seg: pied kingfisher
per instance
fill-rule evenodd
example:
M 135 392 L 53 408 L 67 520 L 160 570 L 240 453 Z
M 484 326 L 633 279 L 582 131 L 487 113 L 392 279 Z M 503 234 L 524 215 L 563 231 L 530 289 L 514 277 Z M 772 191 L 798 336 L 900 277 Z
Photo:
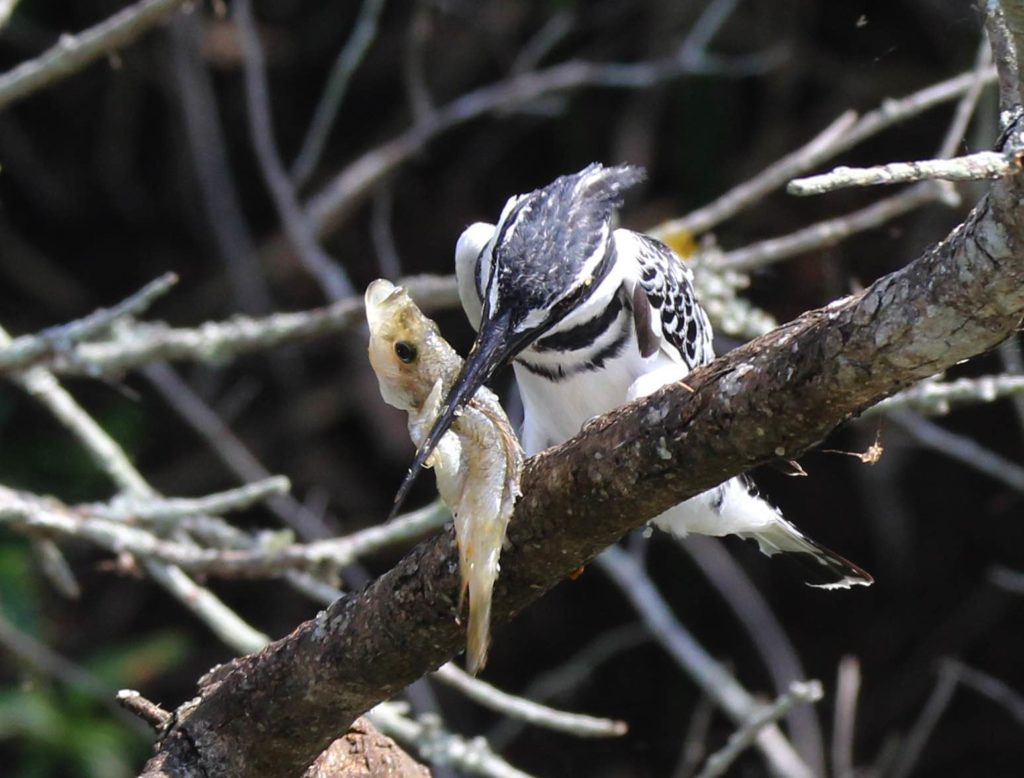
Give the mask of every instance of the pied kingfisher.
M 576 174 L 564 176 L 535 191 L 508 199 L 496 224 L 474 223 L 459 238 L 455 254 L 459 294 L 467 316 L 479 335 L 435 425 L 421 447 L 397 500 L 404 498 L 412 479 L 463 403 L 504 364 L 511 360 L 525 410 L 521 441 L 528 455 L 575 436 L 588 420 L 684 377 L 713 359 L 712 328 L 694 293 L 691 272 L 671 249 L 648 236 L 625 229 L 612 229 L 611 221 L 622 201 L 622 192 L 643 179 L 643 170 L 633 166 L 605 167 L 595 162 Z M 832 588 L 872 582 L 867 573 L 803 535 L 774 508 L 754 493 L 750 481 L 741 475 L 678 505 L 653 520 L 655 524 L 680 536 L 692 533 L 719 536 L 734 534 L 755 540 L 765 554 L 784 553 L 801 562 L 809 585 Z

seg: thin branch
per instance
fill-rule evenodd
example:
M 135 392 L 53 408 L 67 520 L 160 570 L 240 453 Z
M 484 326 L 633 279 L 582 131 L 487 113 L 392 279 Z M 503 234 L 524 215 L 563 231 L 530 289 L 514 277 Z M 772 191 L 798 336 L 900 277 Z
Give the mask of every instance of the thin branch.
M 1021 342 L 1019 336 L 1014 336 L 1006 340 L 997 350 L 1000 361 L 1006 372 L 1005 378 L 1018 378 L 1024 381 L 1024 355 L 1021 350 Z M 1012 396 L 1012 403 L 1019 427 L 1024 431 L 1024 392 Z
M 759 716 L 763 708 L 721 664 L 709 655 L 675 617 L 649 578 L 633 558 L 617 547 L 611 547 L 599 556 L 596 563 L 617 585 L 620 591 L 633 605 L 655 638 L 683 670 L 726 715 L 741 727 Z M 814 775 L 773 722 L 767 721 L 757 731 L 754 739 L 774 772 L 786 776 L 809 776 Z
M 325 145 L 352 76 L 376 37 L 378 22 L 386 0 L 364 0 L 348 39 L 335 60 L 322 95 L 316 107 L 312 121 L 291 169 L 291 179 L 296 187 L 302 187 L 307 181 L 319 162 Z
M 893 764 L 887 773 L 886 778 L 908 778 L 918 761 L 926 743 L 934 730 L 939 720 L 949 706 L 958 683 L 957 674 L 950 665 L 942 665 L 939 669 L 937 683 L 910 731 L 904 740 Z
M 418 756 L 426 762 L 452 766 L 471 774 L 495 778 L 533 778 L 528 774 L 521 771 L 509 764 L 491 750 L 486 741 L 481 738 L 466 740 L 443 729 L 440 719 L 430 716 L 422 716 L 416 719 L 407 716 L 407 706 L 400 703 L 384 703 L 377 706 L 367 714 L 367 718 L 388 735 L 414 749 Z
M 973 378 L 962 378 L 949 381 L 923 381 L 866 410 L 863 415 L 870 416 L 901 410 L 910 410 L 926 416 L 944 416 L 954 408 L 973 404 L 988 403 L 1007 398 L 1024 398 L 1024 375 L 998 374 Z
M 956 675 L 958 682 L 963 686 L 989 699 L 1002 707 L 1008 712 L 1018 725 L 1024 726 L 1024 695 L 1018 692 L 1005 682 L 987 673 L 954 660 L 950 659 L 945 663 Z
M 279 155 L 273 131 L 269 92 L 266 80 L 265 63 L 250 0 L 235 0 L 233 15 L 239 34 L 244 61 L 245 88 L 250 134 L 262 175 L 271 195 L 284 229 L 302 264 L 317 281 L 328 300 L 334 301 L 353 296 L 354 288 L 343 268 L 319 246 L 315 233 L 301 209 L 293 186 Z
M 743 569 L 719 540 L 696 536 L 692 536 L 679 543 L 703 574 L 719 593 L 736 616 L 739 624 L 747 634 L 770 674 L 777 694 L 783 694 L 792 682 L 804 679 L 806 675 L 795 647 L 765 598 Z M 813 707 L 796 707 L 789 713 L 788 723 L 791 737 L 797 750 L 817 775 L 825 772 L 823 739 L 817 713 Z
M 709 46 L 738 7 L 740 0 L 710 0 L 691 28 L 679 49 L 678 56 L 681 61 L 689 63 L 693 67 L 697 67 L 700 61 L 706 54 Z
M 872 230 L 925 204 L 944 199 L 944 194 L 939 185 L 928 181 L 843 216 L 830 218 L 781 237 L 767 239 L 723 254 L 720 264 L 722 268 L 742 272 L 746 272 L 782 261 L 796 255 L 835 245 L 857 233 Z
M 1001 113 L 1001 126 L 1006 128 L 1019 116 L 1024 102 L 1024 41 L 1024 8 L 1015 0 L 988 0 L 986 10 L 986 27 L 999 69 L 999 86 Z
M 519 50 L 509 70 L 511 74 L 521 74 L 536 69 L 551 51 L 569 35 L 577 24 L 576 15 L 571 11 L 563 8 L 554 12 Z
M 363 302 L 361 296 L 338 301 L 326 307 L 297 313 L 281 313 L 259 318 L 240 316 L 221 322 L 209 322 L 196 328 L 171 328 L 163 324 L 137 324 L 120 328 L 112 340 L 81 344 L 65 353 L 48 355 L 41 363 L 56 372 L 69 375 L 116 375 L 151 362 L 185 360 L 223 365 L 242 355 L 292 343 L 302 342 L 351 329 L 365 322 Z M 458 306 L 458 295 L 454 277 L 423 275 L 404 278 L 400 282 L 423 309 L 428 311 Z
M 290 482 L 285 476 L 274 476 L 232 489 L 198 498 L 175 498 L 153 497 L 141 499 L 129 494 L 118 495 L 110 503 L 91 506 L 82 506 L 79 510 L 104 519 L 125 521 L 132 520 L 150 523 L 173 523 L 181 517 L 230 512 L 244 510 L 275 495 L 284 494 L 290 490 Z
M 432 676 L 463 693 L 466 697 L 481 705 L 504 715 L 521 720 L 529 724 L 583 738 L 602 738 L 623 736 L 629 729 L 624 721 L 596 717 L 557 710 L 522 697 L 509 694 L 471 676 L 449 662 L 437 670 Z
M 151 29 L 184 4 L 185 0 L 142 0 L 134 5 L 123 9 L 102 22 L 76 35 L 64 34 L 55 45 L 37 58 L 24 62 L 0 76 L 0 110 L 32 93 L 70 76 L 113 51 L 129 44 Z
M 303 544 L 281 541 L 280 533 L 262 533 L 254 537 L 237 530 L 231 537 L 216 537 L 228 547 L 200 547 L 191 543 L 162 539 L 147 527 L 135 526 L 132 522 L 185 527 L 184 517 L 214 521 L 207 513 L 236 510 L 285 492 L 287 480 L 279 477 L 200 498 L 169 498 L 132 495 L 116 497 L 111 503 L 68 506 L 53 498 L 45 498 L 0 486 L 0 521 L 26 532 L 52 534 L 89 541 L 115 554 L 126 552 L 147 560 L 158 560 L 193 572 L 231 577 L 272 577 L 294 570 L 341 569 L 378 550 L 413 540 L 438 529 L 451 517 L 440 501 L 399 517 L 384 525 L 371 527 L 343 537 Z M 322 599 L 328 604 L 342 594 L 332 588 Z
M 1024 492 L 1024 468 L 986 448 L 967 436 L 952 432 L 924 418 L 905 411 L 897 411 L 890 414 L 890 418 L 898 424 L 916 442 L 980 472 L 998 481 L 1019 492 Z
M 1020 170 L 1020 161 L 996 152 L 986 151 L 956 158 L 897 162 L 866 168 L 836 167 L 829 173 L 792 180 L 787 186 L 787 193 L 802 196 L 822 194 L 844 188 L 877 185 L 890 185 L 928 180 L 963 181 L 977 181 L 997 179 L 1014 174 Z
M 961 197 L 949 182 L 926 182 L 843 216 L 830 218 L 784 236 L 768 239 L 721 255 L 720 266 L 740 272 L 747 272 L 801 254 L 835 245 L 854 234 L 875 229 L 892 220 L 923 206 L 937 201 L 951 207 L 959 205 Z M 962 138 L 984 86 L 992 81 L 991 53 L 983 40 L 974 70 L 956 79 L 966 86 L 954 112 L 954 116 L 936 155 L 942 159 L 952 156 Z M 879 128 L 876 113 L 867 115 L 857 127 Z M 927 102 L 908 98 L 906 104 L 916 107 Z M 755 189 L 762 175 L 752 181 Z M 892 115 L 901 115 L 901 111 L 893 110 Z M 728 195 L 721 201 L 728 206 Z M 740 192 L 748 185 L 741 185 Z
M 173 367 L 163 362 L 155 362 L 142 367 L 142 373 L 168 404 L 195 431 L 199 434 L 242 483 L 249 483 L 271 478 L 271 473 L 214 410 L 188 384 Z M 303 539 L 322 537 L 327 533 L 321 519 L 310 511 L 290 493 L 284 493 L 268 499 L 267 506 L 286 526 L 291 528 Z
M 743 751 L 752 745 L 764 728 L 779 721 L 795 706 L 819 701 L 824 696 L 820 682 L 814 680 L 805 682 L 793 682 L 786 693 L 781 695 L 769 706 L 761 711 L 741 728 L 731 735 L 726 745 L 708 759 L 704 769 L 698 774 L 697 778 L 715 778 L 724 774 Z
M 76 402 L 51 373 L 40 367 L 33 367 L 13 379 L 53 414 L 79 441 L 97 464 L 121 490 L 137 497 L 153 497 L 156 493 L 133 466 L 122 449 Z M 155 560 L 145 560 L 144 565 L 151 576 L 198 616 L 227 644 L 240 651 L 254 651 L 265 645 L 268 639 L 245 622 L 212 593 L 196 584 L 180 569 Z M 10 344 L 10 337 L 0 327 L 0 346 Z
M 112 689 L 103 681 L 82 667 L 31 635 L 21 630 L 0 611 L 0 647 L 10 653 L 20 662 L 37 672 L 84 694 L 100 703 L 120 719 L 132 724 L 132 720 L 124 716 L 112 699 Z
M 950 79 L 927 87 L 903 98 L 885 100 L 881 106 L 859 118 L 852 112 L 846 112 L 807 145 L 771 165 L 753 179 L 736 187 L 709 204 L 683 217 L 660 225 L 658 230 L 664 234 L 683 232 L 696 235 L 706 232 L 785 184 L 794 177 L 860 143 L 864 140 L 896 124 L 950 100 L 955 99 L 972 89 L 980 75 L 973 70 Z M 988 68 L 980 76 L 985 84 L 995 81 L 995 68 Z
M 62 325 L 49 328 L 32 335 L 19 336 L 0 348 L 0 372 L 8 372 L 24 368 L 50 355 L 68 350 L 71 346 L 100 334 L 120 320 L 139 315 L 149 308 L 157 298 L 167 293 L 178 280 L 175 274 L 167 273 L 147 285 L 120 303 L 108 309 L 100 309 L 81 319 Z
M 984 34 L 979 44 L 974 67 L 975 77 L 974 81 L 958 102 L 948 129 L 936 156 L 943 159 L 953 157 L 963 140 L 975 111 L 986 83 L 984 75 L 992 66 L 992 50 Z
M 33 554 L 43 573 L 58 592 L 66 598 L 74 600 L 79 598 L 81 594 L 81 588 L 67 560 L 58 546 L 48 538 L 31 538 L 31 547 Z
M 151 726 L 159 732 L 168 722 L 171 718 L 171 714 L 153 702 L 143 697 L 138 691 L 127 689 L 122 689 L 117 692 L 116 701 L 120 706 Z
M 736 186 L 702 208 L 683 217 L 662 223 L 650 232 L 653 236 L 663 240 L 677 233 L 696 235 L 704 233 L 760 200 L 768 193 L 782 186 L 798 172 L 809 169 L 838 152 L 834 150 L 857 123 L 858 117 L 855 111 L 849 110 L 839 116 L 804 146 L 778 160 L 753 178 Z
M 520 697 L 528 700 L 541 701 L 556 699 L 577 688 L 592 676 L 599 665 L 622 652 L 649 642 L 650 636 L 637 624 L 633 623 L 611 629 L 599 635 L 561 665 L 538 675 L 522 691 Z M 507 717 L 486 735 L 486 740 L 497 750 L 503 750 L 525 727 L 523 720 Z
M 0 0 L 0 30 L 8 24 L 13 13 L 19 1 L 20 0 Z
M 1006 591 L 1019 595 L 1024 595 L 1024 572 L 1020 572 L 1001 566 L 995 566 L 989 572 L 988 576 L 991 583 Z
M 184 132 L 203 215 L 217 253 L 226 268 L 227 278 L 240 309 L 250 314 L 266 314 L 274 308 L 272 298 L 265 276 L 258 268 L 258 255 L 242 208 L 240 194 L 231 170 L 225 133 L 211 75 L 201 52 L 201 19 L 199 14 L 179 16 L 169 27 L 172 87 L 179 102 Z
M 109 708 L 111 689 L 100 679 L 75 663 L 56 652 L 49 646 L 30 635 L 20 630 L 0 610 L 0 645 L 24 663 L 46 676 L 51 677 L 71 688 L 77 689 L 98 700 L 104 701 Z
M 715 708 L 712 702 L 703 691 L 697 701 L 690 715 L 690 719 L 687 723 L 685 735 L 677 764 L 672 774 L 672 778 L 692 778 L 707 754 L 707 743 L 709 731 L 714 718 Z
M 854 774 L 853 746 L 857 705 L 861 682 L 860 664 L 856 657 L 844 656 L 839 662 L 835 697 L 831 757 L 833 775 L 837 778 L 853 778 Z
M 700 300 L 716 331 L 744 339 L 751 339 L 767 333 L 776 327 L 777 323 L 771 315 L 748 301 L 741 293 L 749 286 L 750 280 L 747 275 L 723 266 L 723 253 L 714 245 L 702 247 L 694 264 L 694 283 Z
M 684 61 L 681 53 L 665 59 L 638 63 L 606 63 L 570 61 L 543 70 L 520 74 L 464 94 L 434 111 L 426 123 L 413 126 L 395 138 L 365 153 L 351 163 L 308 200 L 305 212 L 320 235 L 337 229 L 372 192 L 379 183 L 440 135 L 455 127 L 492 113 L 518 108 L 549 96 L 586 88 L 635 89 L 649 88 L 684 75 L 711 71 L 749 73 L 752 61 L 763 66 L 763 58 L 757 55 L 736 61 L 731 68 L 705 58 L 694 65 L 688 52 Z

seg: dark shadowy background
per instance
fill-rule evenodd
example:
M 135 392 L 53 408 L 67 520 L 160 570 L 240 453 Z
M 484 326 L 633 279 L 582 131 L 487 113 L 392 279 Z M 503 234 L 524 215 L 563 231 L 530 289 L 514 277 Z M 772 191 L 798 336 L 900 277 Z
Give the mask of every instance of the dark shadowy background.
M 505 199 L 593 161 L 643 163 L 650 180 L 631 197 L 623 221 L 639 229 L 693 209 L 802 144 L 848 107 L 863 111 L 970 68 L 979 42 L 980 18 L 970 3 L 935 0 L 856 2 L 743 0 L 711 47 L 726 58 L 771 50 L 764 72 L 684 76 L 643 91 L 588 89 L 456 127 L 428 144 L 322 241 L 359 288 L 383 273 L 451 272 L 453 243 L 466 224 L 496 217 Z M 232 186 L 243 210 L 240 233 L 203 207 L 206 172 L 187 136 L 172 35 L 165 29 L 0 115 L 0 322 L 13 334 L 30 332 L 116 301 L 168 269 L 183 280 L 151 314 L 178 325 L 322 305 L 324 295 L 287 249 L 250 144 L 237 35 L 231 23 L 200 2 L 202 60 L 211 78 Z M 808 479 L 759 474 L 761 485 L 801 528 L 873 572 L 879 582 L 869 590 L 831 593 L 808 589 L 790 569 L 737 542 L 727 542 L 781 620 L 811 677 L 823 679 L 829 696 L 817 707 L 829 733 L 837 663 L 845 654 L 860 658 L 863 676 L 855 743 L 855 764 L 873 766 L 906 733 L 928 700 L 941 658 L 954 656 L 1020 690 L 1024 685 L 1024 600 L 988 582 L 994 564 L 1024 570 L 1021 493 L 911 441 L 894 425 L 876 417 L 837 432 L 824 448 L 863 451 L 879 433 L 886 454 L 873 469 L 847 456 L 815 452 L 802 459 Z M 626 62 L 666 55 L 682 41 L 706 0 L 603 0 L 592 2 L 427 0 L 386 5 L 377 39 L 354 77 L 322 161 L 302 195 L 314 193 L 349 162 L 408 128 L 417 78 L 437 105 L 505 76 L 543 25 L 560 13 L 572 24 L 541 65 L 577 58 Z M 381 521 L 412 453 L 401 415 L 383 406 L 365 358 L 362 333 L 241 359 L 225 369 L 182 365 L 184 375 L 271 471 L 288 475 L 300 500 L 329 509 L 319 531 L 338 535 Z M 39 575 L 21 538 L 0 532 L 0 607 L 12 622 L 105 679 L 173 707 L 191 696 L 197 676 L 231 654 L 184 609 L 146 580 L 120 576 L 90 547 L 67 548 L 84 591 L 80 602 L 64 601 Z M 566 708 L 626 719 L 632 730 L 622 740 L 586 741 L 529 728 L 502 753 L 514 765 L 541 776 L 671 776 L 700 694 L 663 651 L 648 640 L 613 655 L 558 703 Z M 13 776 L 120 775 L 141 765 L 149 744 L 88 698 L 24 671 L 0 649 L 0 773 Z M 197 495 L 236 485 L 230 473 L 141 376 L 115 382 L 68 380 L 67 385 L 166 495 Z M 316 0 L 259 0 L 255 5 L 269 66 L 274 128 L 284 160 L 292 160 L 360 4 Z M 756 274 L 749 297 L 783 321 L 903 265 L 964 215 L 934 205 L 879 230 Z M 486 679 L 513 692 L 570 658 L 599 634 L 639 620 L 601 572 L 592 568 L 496 632 Z M 0 384 L 0 482 L 75 501 L 109 499 L 112 489 L 61 427 L 15 387 Z M 675 543 L 655 535 L 648 553 L 651 573 L 680 620 L 753 691 L 772 688 L 755 647 L 714 589 Z M 919 775 L 1012 776 L 1021 770 L 1021 722 L 985 697 L 959 689 L 915 767 Z M 59 33 L 90 27 L 123 5 L 113 0 L 23 0 L 0 38 L 0 66 L 8 68 L 51 45 Z M 879 191 L 853 191 L 804 200 L 778 193 L 716 230 L 719 243 L 730 249 L 872 202 Z M 280 583 L 213 582 L 212 587 L 258 627 L 280 637 L 317 609 Z M 950 105 L 923 114 L 854 149 L 837 163 L 868 164 L 933 155 L 952 114 Z M 941 423 L 1014 461 L 1022 458 L 1022 429 L 1008 401 L 956 413 Z M 451 730 L 486 735 L 497 719 L 443 686 L 435 690 Z M 986 148 L 995 136 L 991 95 L 983 101 L 965 149 Z M 464 351 L 471 334 L 459 311 L 438 316 L 445 334 Z M 988 355 L 961 367 L 962 375 L 998 372 L 999 360 Z M 733 727 L 716 715 L 707 742 L 717 748 Z M 403 550 L 365 560 L 371 575 L 387 569 Z M 238 519 L 249 527 L 274 525 L 270 514 L 256 509 Z M 763 762 L 750 754 L 735 774 L 763 775 Z M 412 504 L 429 499 L 430 478 L 421 478 Z

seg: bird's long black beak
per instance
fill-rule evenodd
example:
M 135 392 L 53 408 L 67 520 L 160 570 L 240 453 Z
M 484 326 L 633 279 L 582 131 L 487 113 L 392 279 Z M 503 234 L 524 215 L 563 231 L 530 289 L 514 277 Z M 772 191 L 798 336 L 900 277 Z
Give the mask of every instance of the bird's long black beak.
M 419 449 L 407 474 L 396 495 L 389 519 L 394 517 L 400 509 L 424 464 L 453 422 L 459 411 L 504 363 L 516 355 L 528 339 L 513 337 L 509 318 L 505 316 L 489 320 L 485 318 L 476 340 L 452 388 L 449 392 L 442 410 Z

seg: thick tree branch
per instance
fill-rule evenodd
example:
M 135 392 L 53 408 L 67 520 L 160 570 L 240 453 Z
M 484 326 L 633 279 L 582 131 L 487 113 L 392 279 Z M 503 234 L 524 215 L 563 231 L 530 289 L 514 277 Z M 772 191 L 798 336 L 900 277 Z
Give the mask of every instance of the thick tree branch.
M 866 291 L 811 313 L 725 356 L 686 379 L 693 392 L 672 386 L 597 421 L 575 440 L 531 459 L 524 477 L 524 494 L 510 528 L 511 548 L 504 553 L 495 602 L 495 622 L 507 620 L 628 531 L 671 506 L 749 468 L 779 457 L 792 458 L 819 442 L 838 424 L 904 387 L 994 346 L 1014 332 L 1024 311 L 1024 215 L 1017 206 L 1024 189 L 1017 177 L 999 181 L 951 236 L 904 269 L 881 279 Z M 230 776 L 285 775 L 300 771 L 361 713 L 456 654 L 464 644 L 464 632 L 455 620 L 458 585 L 456 552 L 450 530 L 416 548 L 392 570 L 359 594 L 337 601 L 317 617 L 259 653 L 239 659 L 202 681 L 199 698 L 183 707 L 146 770 L 145 776 L 193 773 Z M 1008 134 L 1011 152 L 1022 147 L 1020 130 Z

